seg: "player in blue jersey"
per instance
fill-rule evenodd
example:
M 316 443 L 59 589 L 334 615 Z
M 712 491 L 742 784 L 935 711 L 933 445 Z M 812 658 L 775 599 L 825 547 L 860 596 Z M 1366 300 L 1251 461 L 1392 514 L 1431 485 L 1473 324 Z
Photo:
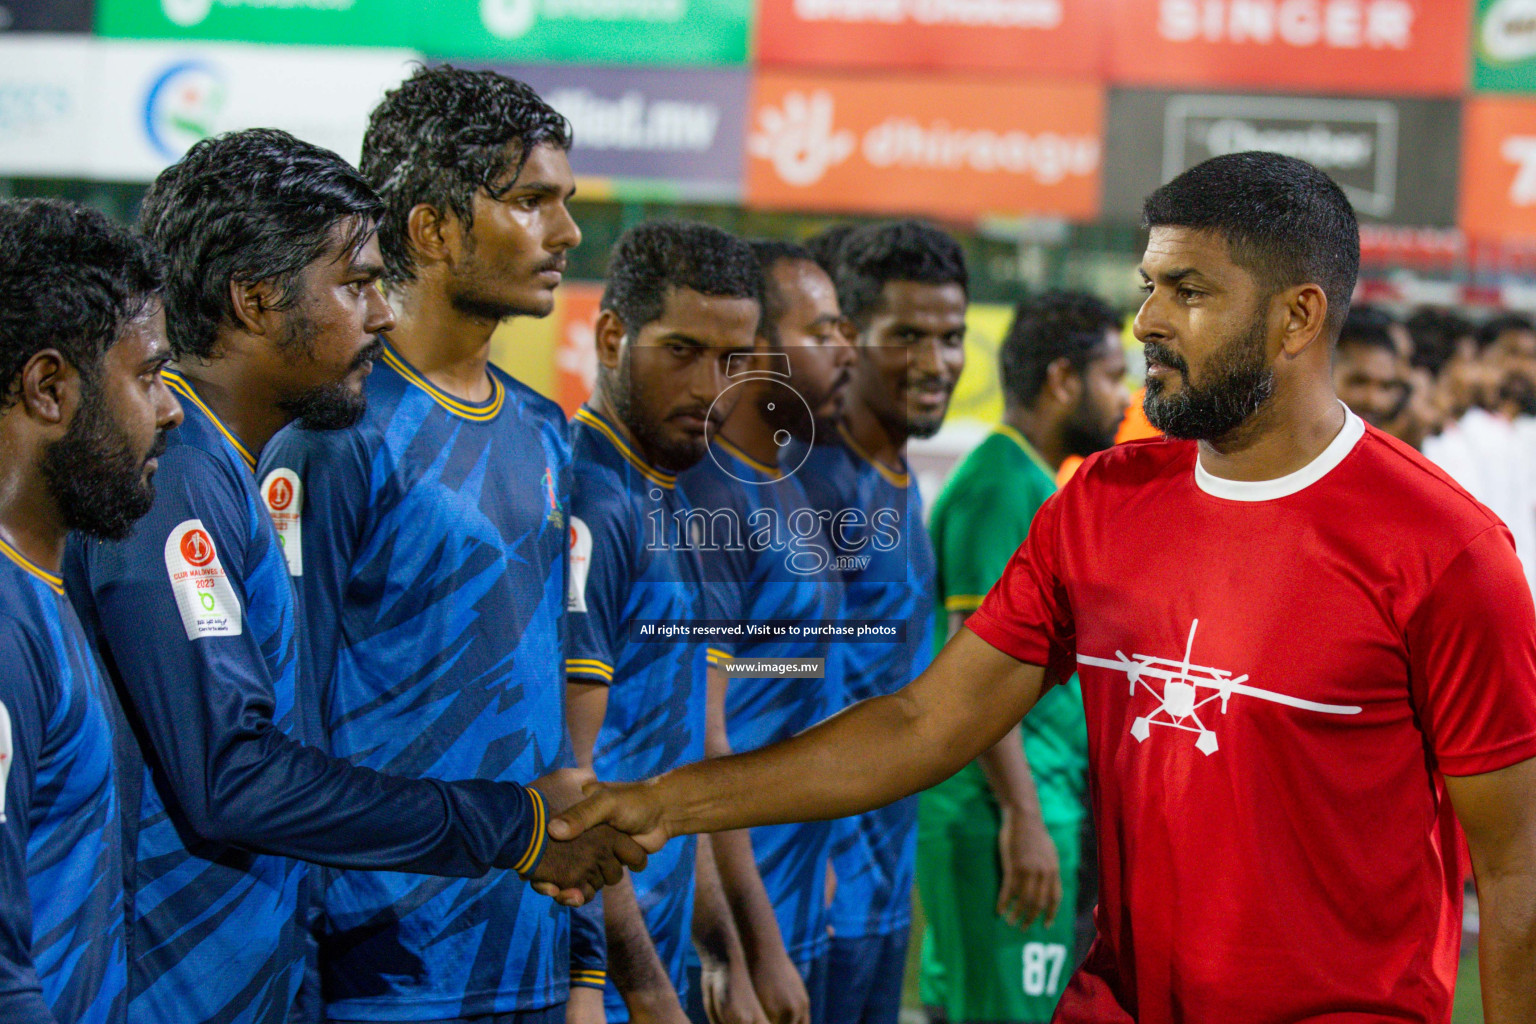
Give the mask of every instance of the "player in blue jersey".
M 284 1021 L 304 975 L 305 947 L 297 918 L 305 872 L 295 857 L 340 867 L 424 870 L 473 877 L 495 867 L 512 867 L 532 878 L 593 887 L 620 875 L 611 840 L 585 851 L 541 842 L 545 794 L 560 803 L 570 796 L 486 779 L 450 783 L 385 776 L 303 744 L 314 735 L 311 710 L 297 702 L 298 641 L 293 592 L 279 539 L 256 486 L 256 459 L 272 434 L 294 417 L 316 427 L 347 425 L 363 411 L 361 384 L 393 315 L 374 285 L 382 271 L 374 226 L 381 204 L 363 179 L 334 154 L 272 130 L 251 130 L 203 141 L 157 179 L 141 207 L 142 226 L 170 259 L 166 325 L 179 370 L 165 376 L 184 404 L 186 421 L 168 436 L 154 509 L 125 541 L 71 545 L 65 574 L 71 597 L 105 659 L 134 731 L 145 767 L 123 781 L 130 848 L 130 1024 Z
M 829 623 L 838 618 L 839 594 L 831 579 L 832 554 L 817 510 L 810 506 L 797 464 L 780 465 L 779 456 L 792 437 L 812 444 L 818 431 L 832 432 L 839 417 L 854 352 L 844 336 L 833 282 L 805 249 L 787 242 L 752 242 L 762 276 L 763 304 L 758 353 L 740 360 L 731 387 L 742 396 L 711 441 L 708 455 L 681 480 L 695 508 L 707 513 L 710 534 L 702 552 L 706 580 L 717 595 L 721 619 L 760 624 Z M 831 822 L 773 826 L 712 837 L 723 879 L 760 872 L 762 888 L 750 886 L 733 907 L 759 999 L 770 1021 L 825 1021 L 827 936 L 826 881 L 832 830 Z M 719 641 L 710 646 L 711 690 L 723 689 L 721 722 L 712 724 L 707 750 L 711 756 L 755 748 L 791 736 L 843 707 L 842 659 L 825 633 L 802 639 L 780 635 Z M 743 673 L 744 665 L 761 658 L 821 660 L 816 678 Z
M 164 283 L 163 262 L 145 243 L 97 213 L 50 199 L 0 203 L 0 375 L 0 622 L 0 807 L 0 1013 L 8 1024 L 121 1024 L 126 1010 L 126 947 L 123 922 L 123 848 L 113 749 L 115 709 L 96 657 L 64 595 L 59 572 L 68 531 L 121 538 L 155 498 L 152 481 L 165 432 L 180 421 L 179 407 L 159 376 L 170 356 L 158 294 Z
M 848 702 L 893 692 L 917 676 L 932 658 L 935 560 L 922 517 L 921 499 L 903 455 L 909 437 L 930 437 L 939 430 L 963 366 L 968 279 L 963 251 L 949 235 L 917 221 L 870 224 L 845 233 L 835 248 L 833 273 L 841 309 L 857 336 L 857 356 L 841 422 L 834 437 L 816 440 L 799 472 L 814 506 L 827 513 L 831 538 L 843 568 L 843 618 L 852 624 L 872 620 L 905 623 L 902 641 L 865 640 L 846 643 Z M 892 1024 L 899 1014 L 914 874 L 917 802 L 915 797 L 837 823 L 833 854 L 834 894 L 830 915 L 832 931 L 827 1019 L 842 1024 Z M 796 459 L 803 453 L 793 446 L 784 459 Z
M 566 206 L 573 191 L 568 124 L 525 85 L 494 72 L 423 67 L 375 108 L 364 142 L 361 169 L 386 204 L 380 230 L 386 294 L 399 315 L 366 386 L 367 412 L 355 426 L 332 432 L 289 426 L 264 451 L 259 476 L 298 592 L 309 693 L 328 751 L 354 763 L 390 773 L 518 781 L 572 763 L 564 716 L 564 653 L 570 461 L 566 419 L 559 407 L 489 364 L 490 335 L 507 318 L 549 314 L 566 256 L 582 237 Z M 511 871 L 470 879 L 324 869 L 314 930 L 326 1020 L 601 1021 L 606 964 L 600 901 L 572 912 L 533 892 Z
M 676 477 L 704 457 L 706 425 L 724 418 L 729 358 L 751 352 L 759 314 L 758 275 L 747 244 L 707 225 L 653 221 L 627 232 L 615 246 L 595 336 L 599 368 L 596 394 L 577 414 L 572 430 L 576 476 L 572 500 L 571 637 L 568 647 L 569 712 L 577 759 L 604 779 L 638 779 L 703 756 L 706 712 L 706 644 L 702 638 L 645 635 L 639 626 L 677 626 L 713 617 L 687 515 L 690 504 Z M 676 843 L 625 884 L 604 893 L 611 970 L 606 997 L 608 1019 L 683 1024 L 687 990 L 684 963 L 694 911 L 695 843 Z M 706 841 L 698 846 L 698 939 L 707 957 L 734 965 L 735 973 L 709 989 L 712 1005 L 744 1003 L 760 1015 Z

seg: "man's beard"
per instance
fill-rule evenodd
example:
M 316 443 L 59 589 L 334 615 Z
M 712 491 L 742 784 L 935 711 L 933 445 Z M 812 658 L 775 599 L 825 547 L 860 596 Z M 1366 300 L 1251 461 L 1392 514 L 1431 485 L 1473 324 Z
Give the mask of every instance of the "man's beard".
M 1069 454 L 1084 458 L 1113 446 L 1115 439 L 1115 429 L 1107 431 L 1094 422 L 1092 415 L 1093 409 L 1085 392 L 1078 405 L 1063 427 L 1063 440 Z
M 278 406 L 291 420 L 295 420 L 305 429 L 322 431 L 348 428 L 358 422 L 366 411 L 367 399 L 361 388 L 357 388 L 347 379 L 364 365 L 377 359 L 382 352 L 383 342 L 376 336 L 351 363 L 343 379 L 316 386 L 294 396 L 279 401 Z
M 155 494 L 153 482 L 144 477 L 144 463 L 166 451 L 165 432 L 158 433 L 151 451 L 144 458 L 136 454 L 125 431 L 113 420 L 98 385 L 87 383 L 82 394 L 82 401 L 64 437 L 43 449 L 39 466 L 49 492 L 67 529 L 107 540 L 122 540 L 130 534 L 133 524 L 151 509 Z
M 640 447 L 642 455 L 658 468 L 671 473 L 681 472 L 697 464 L 707 453 L 707 439 L 703 437 L 682 442 L 671 441 L 664 436 L 659 425 L 650 423 L 637 413 L 634 399 L 631 358 L 633 346 L 625 345 L 613 382 L 614 387 L 607 389 L 609 399 L 619 420 L 627 427 Z
M 1256 316 L 1248 332 L 1233 340 L 1212 357 L 1205 370 L 1209 382 L 1197 388 L 1191 381 L 1186 361 L 1158 342 L 1144 343 L 1148 361 L 1173 368 L 1181 374 L 1183 386 L 1178 393 L 1166 394 L 1162 381 L 1149 376 L 1143 408 L 1151 425 L 1173 439 L 1213 441 L 1226 437 L 1257 413 L 1275 393 L 1275 374 L 1266 361 L 1266 322 L 1262 314 Z
M 469 317 L 499 322 L 516 316 L 545 317 L 550 311 L 544 308 L 528 308 L 507 299 L 496 297 L 486 279 L 497 275 L 485 272 L 485 266 L 475 253 L 473 235 L 468 235 L 465 261 L 460 269 L 456 280 L 450 284 L 450 303 L 457 312 Z M 564 258 L 550 257 L 533 270 L 533 274 L 537 275 L 547 270 L 564 269 Z

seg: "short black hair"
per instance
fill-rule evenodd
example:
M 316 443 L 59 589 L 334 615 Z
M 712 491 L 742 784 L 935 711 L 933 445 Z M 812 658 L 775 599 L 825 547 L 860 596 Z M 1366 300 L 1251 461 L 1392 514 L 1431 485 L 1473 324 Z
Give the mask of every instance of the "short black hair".
M 1479 327 L 1475 336 L 1480 348 L 1485 350 L 1497 342 L 1499 336 L 1507 331 L 1536 331 L 1531 319 L 1518 313 L 1501 313 L 1490 318 Z
M 837 275 L 838 262 L 841 246 L 855 229 L 857 225 L 847 222 L 839 222 L 831 225 L 805 240 L 804 246 L 816 263 L 831 277 L 835 280 Z
M 713 297 L 746 298 L 761 303 L 761 271 L 749 243 L 711 225 L 695 222 L 662 220 L 643 223 L 624 233 L 615 244 L 599 308 L 614 311 L 631 337 L 662 315 L 668 289 L 685 288 Z
M 415 278 L 415 261 L 409 244 L 408 217 L 414 206 L 425 203 L 443 212 L 451 210 L 467 229 L 473 222 L 473 197 L 482 189 L 494 200 L 510 190 L 536 145 L 550 144 L 568 152 L 573 138 L 570 123 L 526 84 L 490 70 L 473 70 L 442 65 L 418 67 L 408 80 L 389 92 L 371 113 L 362 146 L 361 171 L 384 200 L 386 210 L 379 229 L 387 283 L 407 282 Z
M 1476 330 L 1471 321 L 1454 311 L 1432 307 L 1420 307 L 1409 316 L 1405 324 L 1413 340 L 1412 364 L 1437 375 L 1455 353 L 1457 342 L 1464 337 L 1476 338 Z
M 1225 239 L 1234 261 L 1248 270 L 1271 292 L 1313 282 L 1323 288 L 1328 300 L 1327 325 L 1335 337 L 1343 323 L 1358 274 L 1360 258 L 1359 231 L 1356 215 L 1341 188 L 1323 172 L 1299 159 L 1268 152 L 1243 152 L 1215 157 L 1190 168 L 1148 196 L 1143 207 L 1144 228 L 1177 227 L 1212 232 Z
M 342 252 L 356 252 L 374 232 L 383 206 L 360 174 L 333 151 L 302 141 L 283 131 L 263 128 L 231 132 L 197 142 L 180 161 L 160 173 L 143 199 L 138 220 L 144 232 L 170 260 L 166 297 L 168 337 L 177 357 L 211 358 L 220 326 L 235 322 L 229 283 L 272 281 L 280 290 L 280 307 L 298 301 L 298 278 L 305 267 L 336 246 L 335 229 L 345 227 Z
M 883 287 L 892 280 L 934 285 L 957 284 L 968 293 L 968 274 L 963 249 L 952 236 L 923 220 L 902 220 L 865 225 L 852 229 L 836 248 L 834 280 L 842 313 L 860 330 L 865 329 L 883 301 Z
M 102 359 L 128 322 L 148 312 L 166 284 L 164 259 L 142 237 L 91 209 L 53 198 L 0 201 L 0 291 L 0 409 L 8 407 L 18 398 L 18 375 L 29 360 L 44 349 L 55 348 L 88 380 L 96 378 Z
M 749 242 L 753 254 L 757 261 L 761 276 L 760 286 L 762 310 L 757 333 L 774 345 L 778 344 L 777 321 L 783 316 L 788 304 L 773 274 L 774 266 L 784 261 L 817 262 L 811 252 L 801 244 L 778 240 L 757 239 Z
M 1338 349 L 1350 346 L 1385 349 L 1395 357 L 1399 354 L 1390 329 L 1397 322 L 1384 311 L 1375 306 L 1361 306 L 1350 309 L 1340 330 L 1336 345 Z
M 1026 299 L 1016 307 L 1012 323 L 999 349 L 999 370 L 1004 395 L 1010 403 L 1026 407 L 1033 405 L 1044 386 L 1049 366 L 1059 359 L 1066 358 L 1079 375 L 1101 351 L 1107 332 L 1118 332 L 1122 324 L 1113 309 L 1099 298 L 1088 294 L 1058 291 Z

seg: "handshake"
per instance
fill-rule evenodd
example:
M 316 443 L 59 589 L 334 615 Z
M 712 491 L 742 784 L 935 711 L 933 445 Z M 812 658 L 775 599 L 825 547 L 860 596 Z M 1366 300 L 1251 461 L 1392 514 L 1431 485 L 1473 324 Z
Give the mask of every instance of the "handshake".
M 551 815 L 545 849 L 534 870 L 525 876 L 535 890 L 567 906 L 580 906 L 591 900 L 600 888 L 620 882 L 625 867 L 638 871 L 645 867 L 648 855 L 659 850 L 668 838 L 658 828 L 662 814 L 659 803 L 645 800 L 645 783 L 611 786 L 597 782 L 591 771 L 570 768 L 556 770 L 532 782 L 529 787 L 538 791 Z

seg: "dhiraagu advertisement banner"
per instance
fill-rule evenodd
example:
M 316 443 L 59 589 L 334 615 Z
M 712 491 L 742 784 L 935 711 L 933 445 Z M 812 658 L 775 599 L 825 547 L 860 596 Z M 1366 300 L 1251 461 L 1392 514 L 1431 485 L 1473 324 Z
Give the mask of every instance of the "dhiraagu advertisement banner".
M 1536 92 L 1536 0 L 1479 0 L 1472 27 L 1473 87 L 1480 91 L 1507 92 Z
M 433 0 L 429 5 L 419 0 L 99 0 L 97 31 L 104 36 L 139 38 L 210 39 L 265 43 L 407 47 L 435 58 L 682 65 L 744 64 L 747 56 L 752 0 Z

